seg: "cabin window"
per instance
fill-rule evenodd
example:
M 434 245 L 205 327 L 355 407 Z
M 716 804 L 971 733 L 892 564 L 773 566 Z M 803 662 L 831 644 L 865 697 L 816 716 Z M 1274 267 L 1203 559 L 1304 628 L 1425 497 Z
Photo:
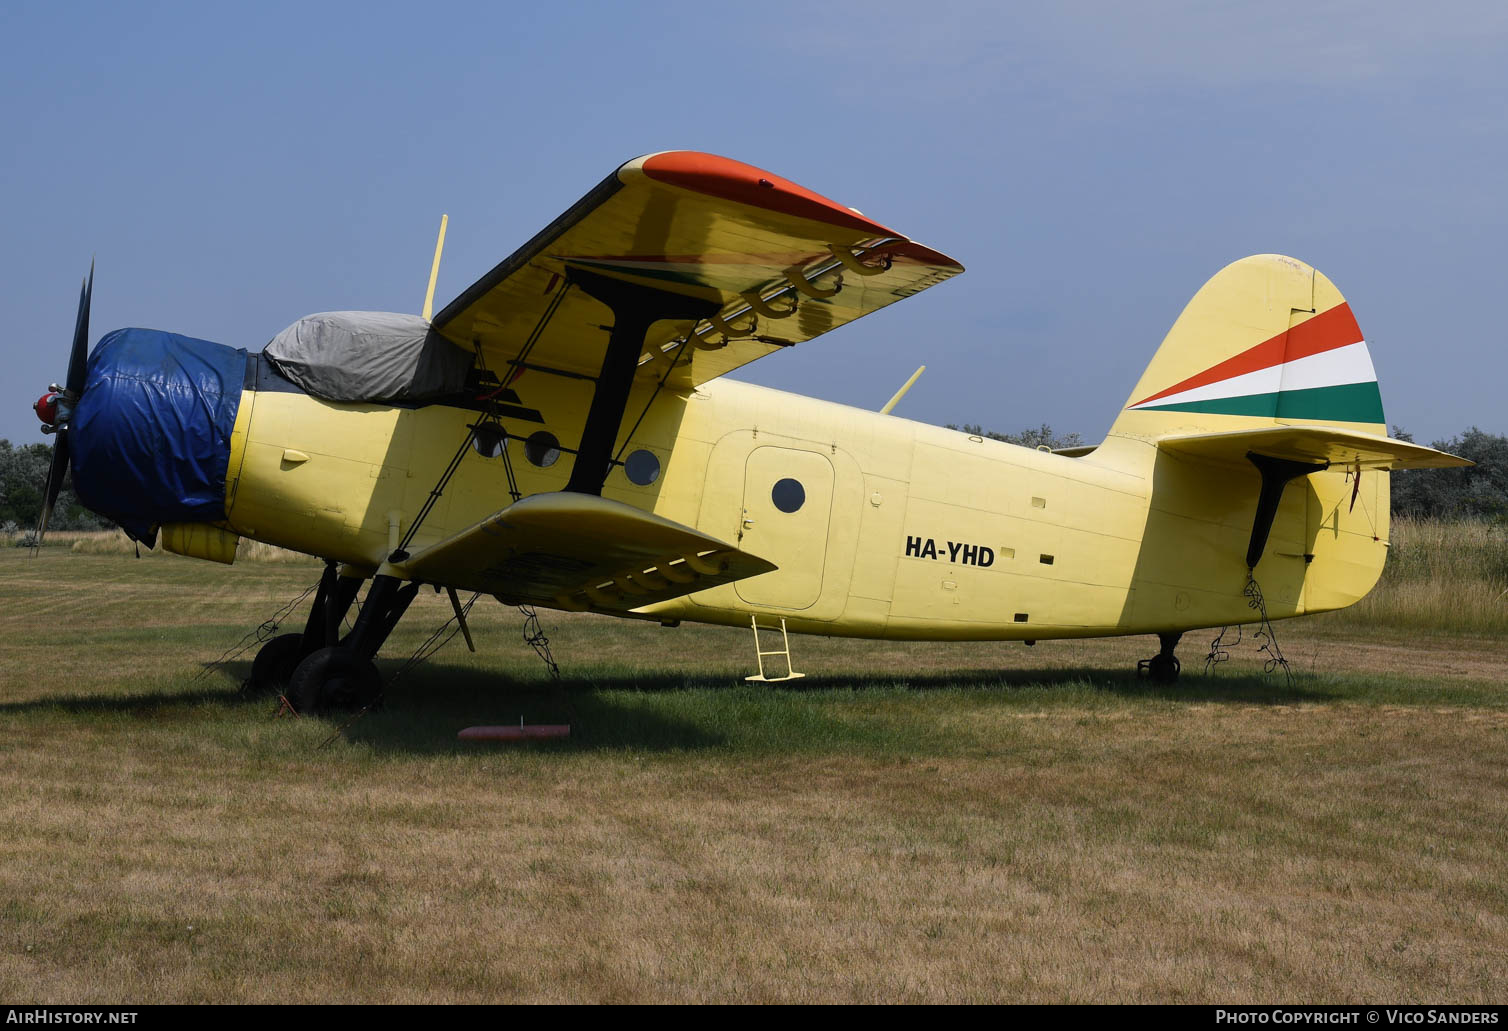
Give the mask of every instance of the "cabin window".
M 524 444 L 524 453 L 527 461 L 537 467 L 545 468 L 554 464 L 560 456 L 560 445 L 558 439 L 548 431 L 540 430 L 528 437 Z
M 658 478 L 661 470 L 660 460 L 654 453 L 646 449 L 640 449 L 629 454 L 624 464 L 625 475 L 632 483 L 642 486 L 652 485 Z
M 804 488 L 800 482 L 792 478 L 783 478 L 775 483 L 772 492 L 772 501 L 776 508 L 782 512 L 793 513 L 799 510 L 804 504 L 806 497 Z
M 482 457 L 490 459 L 498 457 L 506 444 L 507 436 L 505 432 L 498 427 L 486 424 L 475 425 L 472 441 L 472 446 Z

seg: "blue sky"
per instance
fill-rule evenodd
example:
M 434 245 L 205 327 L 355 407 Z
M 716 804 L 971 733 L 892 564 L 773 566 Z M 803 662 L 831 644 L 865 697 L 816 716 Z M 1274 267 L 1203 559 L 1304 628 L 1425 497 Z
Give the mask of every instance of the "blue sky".
M 1277 250 L 1314 263 L 1346 293 L 1372 348 L 1389 420 L 1430 441 L 1475 425 L 1504 433 L 1505 338 L 1494 313 L 1503 290 L 1508 154 L 1508 5 L 1497 3 L 1288 2 L 832 3 L 275 4 L 64 4 L 9 1 L 0 7 L 0 285 L 8 315 L 0 391 L 0 437 L 42 440 L 29 404 L 65 370 L 79 278 L 98 257 L 92 338 L 126 324 L 167 329 L 256 350 L 300 314 L 333 309 L 419 310 L 440 212 L 451 216 L 437 309 L 630 156 L 669 148 L 705 149 L 762 166 L 845 203 L 963 261 L 967 274 L 844 329 L 746 368 L 739 378 L 877 408 L 919 363 L 930 368 L 896 414 L 1012 430 L 1045 422 L 1099 440 L 1183 304 L 1221 266 L 1244 255 Z

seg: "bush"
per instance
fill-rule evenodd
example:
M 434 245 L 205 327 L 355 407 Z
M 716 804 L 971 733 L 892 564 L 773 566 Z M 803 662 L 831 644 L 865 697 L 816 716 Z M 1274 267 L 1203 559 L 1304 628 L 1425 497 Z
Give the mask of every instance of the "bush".
M 1050 449 L 1056 449 L 1082 446 L 1082 440 L 1079 434 L 1075 432 L 1060 436 L 1054 432 L 1050 425 L 1044 423 L 1040 427 L 1024 429 L 1018 433 L 1012 434 L 984 430 L 980 424 L 947 424 L 946 428 L 977 436 L 1035 449 L 1044 446 Z
M 14 446 L 6 439 L 0 438 L 0 525 L 11 523 L 30 529 L 37 525 L 43 502 L 47 478 L 53 455 L 53 444 L 37 443 Z M 91 512 L 80 504 L 71 488 L 71 474 L 66 474 L 49 523 L 49 529 L 68 530 L 91 530 L 112 527 L 111 522 Z
M 1391 494 L 1394 513 L 1419 518 L 1508 520 L 1508 437 L 1490 434 L 1473 427 L 1464 433 L 1448 440 L 1434 442 L 1431 446 L 1466 458 L 1478 464 L 1467 468 L 1417 470 L 1395 473 L 1391 479 Z M 1411 441 L 1412 437 L 1398 427 L 1393 427 L 1393 436 Z

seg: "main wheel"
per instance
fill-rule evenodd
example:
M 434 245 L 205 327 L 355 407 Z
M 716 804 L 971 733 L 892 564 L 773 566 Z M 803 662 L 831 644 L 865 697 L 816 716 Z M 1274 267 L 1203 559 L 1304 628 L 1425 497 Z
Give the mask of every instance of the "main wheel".
M 380 675 L 369 658 L 348 647 L 334 646 L 319 649 L 301 661 L 290 678 L 287 696 L 297 711 L 306 714 L 318 714 L 361 709 L 373 703 L 380 697 L 382 686 Z
M 255 657 L 247 687 L 248 693 L 256 695 L 285 694 L 292 674 L 303 656 L 302 633 L 289 633 L 272 638 L 263 645 Z

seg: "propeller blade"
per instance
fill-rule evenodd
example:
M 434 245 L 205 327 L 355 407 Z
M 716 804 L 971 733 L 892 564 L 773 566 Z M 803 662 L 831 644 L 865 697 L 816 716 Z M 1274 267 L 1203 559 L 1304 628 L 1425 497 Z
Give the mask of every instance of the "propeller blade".
M 37 527 L 32 540 L 32 553 L 34 557 L 41 544 L 51 515 L 68 469 L 69 449 L 67 433 L 60 433 L 55 439 L 53 456 L 50 466 L 44 492 L 43 506 L 40 513 Z
M 65 385 L 67 390 L 76 398 L 82 393 L 86 371 L 90 313 L 94 264 L 91 259 L 91 268 L 87 282 L 81 285 L 81 292 L 73 342 Z

